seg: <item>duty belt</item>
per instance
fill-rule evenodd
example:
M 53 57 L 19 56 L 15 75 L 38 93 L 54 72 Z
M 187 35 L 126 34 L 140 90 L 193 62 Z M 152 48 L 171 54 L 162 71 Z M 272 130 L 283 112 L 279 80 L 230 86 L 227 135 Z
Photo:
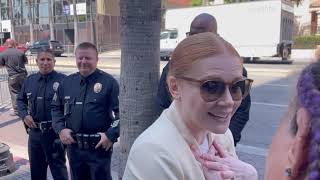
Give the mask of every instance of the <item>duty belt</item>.
M 36 130 L 37 129 L 41 129 L 39 130 L 43 133 L 47 133 L 51 131 L 50 130 L 52 129 L 52 121 L 44 121 L 40 122 L 35 122 L 35 123 L 37 126 Z
M 74 139 L 75 139 L 77 143 L 77 147 L 80 149 L 87 150 L 94 150 L 96 145 L 97 145 L 101 138 L 101 135 L 99 134 L 88 134 L 79 133 L 72 135 Z

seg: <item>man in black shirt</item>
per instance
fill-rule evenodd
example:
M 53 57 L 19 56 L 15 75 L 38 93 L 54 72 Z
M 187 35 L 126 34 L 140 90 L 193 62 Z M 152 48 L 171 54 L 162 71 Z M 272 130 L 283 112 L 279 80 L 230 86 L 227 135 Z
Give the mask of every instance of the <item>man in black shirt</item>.
M 25 66 L 27 62 L 27 58 L 24 53 L 15 48 L 16 44 L 15 40 L 11 39 L 6 39 L 6 44 L 9 48 L 2 53 L 0 53 L 0 67 L 5 66 L 7 70 L 8 74 L 8 84 L 11 97 L 12 107 L 13 105 L 14 114 L 17 115 L 18 113 L 16 100 L 19 92 L 20 92 L 22 85 L 23 82 L 27 76 L 27 72 Z

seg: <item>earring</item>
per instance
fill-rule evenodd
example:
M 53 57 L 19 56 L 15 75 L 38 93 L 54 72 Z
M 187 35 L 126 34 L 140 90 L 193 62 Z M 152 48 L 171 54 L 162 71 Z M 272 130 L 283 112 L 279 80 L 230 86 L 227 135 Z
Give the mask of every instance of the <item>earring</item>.
M 292 177 L 293 174 L 292 169 L 293 168 L 286 168 L 285 171 L 286 176 L 291 177 Z

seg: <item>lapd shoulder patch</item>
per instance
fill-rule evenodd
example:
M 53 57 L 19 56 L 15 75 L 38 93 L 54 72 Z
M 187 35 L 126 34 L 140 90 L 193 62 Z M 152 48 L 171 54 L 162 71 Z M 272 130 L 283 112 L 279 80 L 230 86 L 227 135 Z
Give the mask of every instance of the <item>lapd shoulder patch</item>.
M 120 121 L 121 120 L 115 120 L 111 125 L 112 129 L 113 128 L 117 127 Z

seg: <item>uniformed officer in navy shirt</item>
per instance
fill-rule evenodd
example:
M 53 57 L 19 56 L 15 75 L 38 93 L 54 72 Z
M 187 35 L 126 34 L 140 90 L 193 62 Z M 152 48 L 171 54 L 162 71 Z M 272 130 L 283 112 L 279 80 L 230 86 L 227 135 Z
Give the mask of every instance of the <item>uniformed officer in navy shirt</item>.
M 54 71 L 55 60 L 53 54 L 49 51 L 44 50 L 44 51 L 38 53 L 36 62 L 40 72 L 31 75 L 24 81 L 22 88 L 17 98 L 18 110 L 19 115 L 22 119 L 29 135 L 28 144 L 28 148 L 31 171 L 31 180 L 47 180 L 47 169 L 49 164 L 52 175 L 55 180 L 67 180 L 68 176 L 67 169 L 65 165 L 66 160 L 65 155 L 65 150 L 61 142 L 59 144 L 59 138 L 52 128 L 51 108 L 51 104 L 54 94 L 61 82 L 66 76 L 58 72 Z
M 119 90 L 119 86 L 116 80 L 109 74 L 97 69 L 98 57 L 97 48 L 92 44 L 88 42 L 83 42 L 77 46 L 75 53 L 76 58 L 76 62 L 79 72 L 70 75 L 64 81 L 57 91 L 57 96 L 53 98 L 52 108 L 53 128 L 59 135 L 62 142 L 67 145 L 67 149 L 72 175 L 75 180 L 103 180 L 111 180 L 110 166 L 112 150 L 112 146 L 119 136 L 119 103 L 118 98 Z

